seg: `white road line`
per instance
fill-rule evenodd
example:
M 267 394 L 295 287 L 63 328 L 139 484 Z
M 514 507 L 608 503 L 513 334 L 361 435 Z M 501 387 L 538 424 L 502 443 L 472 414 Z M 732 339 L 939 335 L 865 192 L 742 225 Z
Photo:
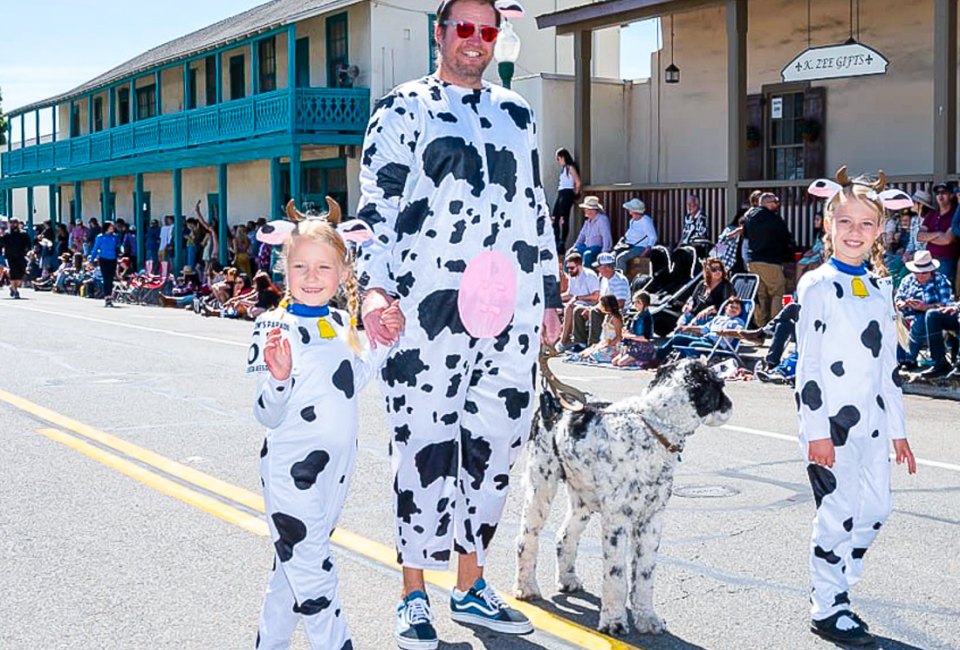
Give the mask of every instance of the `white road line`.
M 100 323 L 137 330 L 155 333 L 167 334 L 171 336 L 246 348 L 248 343 L 192 334 L 159 328 L 150 327 L 106 319 L 84 316 L 62 312 L 22 306 L 15 306 L 5 302 L 0 302 L 0 306 L 13 308 L 18 310 L 49 314 L 57 316 L 92 322 Z
M 721 425 L 719 428 L 741 433 L 781 440 L 797 444 L 797 436 L 778 433 L 767 431 L 732 425 Z M 917 465 L 928 466 L 951 471 L 960 472 L 960 465 L 938 461 L 915 458 Z M 895 458 L 894 454 L 891 454 L 891 458 Z

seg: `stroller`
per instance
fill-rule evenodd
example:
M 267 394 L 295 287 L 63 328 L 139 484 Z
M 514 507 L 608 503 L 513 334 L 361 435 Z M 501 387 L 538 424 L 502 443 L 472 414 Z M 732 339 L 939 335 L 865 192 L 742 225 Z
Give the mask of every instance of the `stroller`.
M 681 315 L 685 303 L 702 279 L 702 272 L 699 268 L 699 257 L 696 249 L 689 246 L 680 246 L 671 253 L 670 271 L 658 283 L 653 292 L 648 286 L 643 289 L 652 295 L 650 312 L 655 316 L 655 333 L 663 337 L 672 331 Z

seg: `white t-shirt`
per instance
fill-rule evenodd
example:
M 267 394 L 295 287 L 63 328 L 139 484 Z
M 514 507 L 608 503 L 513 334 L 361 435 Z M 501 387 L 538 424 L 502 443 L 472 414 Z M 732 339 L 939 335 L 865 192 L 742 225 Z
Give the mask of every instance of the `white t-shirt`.
M 559 176 L 558 190 L 570 189 L 571 190 L 575 189 L 575 182 L 573 177 L 569 170 L 566 166 L 561 169 Z
M 600 287 L 600 279 L 597 273 L 590 269 L 582 268 L 579 274 L 575 277 L 569 277 L 568 289 L 568 293 L 573 296 L 578 298 L 599 291 Z
M 626 277 L 619 272 L 617 272 L 609 279 L 601 277 L 599 285 L 600 296 L 613 295 L 620 301 L 622 301 L 626 304 L 630 298 L 630 286 Z

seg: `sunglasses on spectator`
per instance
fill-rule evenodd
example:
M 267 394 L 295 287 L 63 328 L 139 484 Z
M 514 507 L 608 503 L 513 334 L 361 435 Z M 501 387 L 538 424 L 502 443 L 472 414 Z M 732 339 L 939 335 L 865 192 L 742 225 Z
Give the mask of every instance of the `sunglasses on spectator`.
M 499 32 L 499 28 L 491 25 L 478 25 L 472 22 L 462 21 L 444 20 L 441 24 L 445 26 L 451 26 L 455 27 L 457 36 L 461 39 L 467 39 L 473 36 L 479 27 L 480 38 L 485 42 L 492 43 L 497 39 Z
M 709 266 L 708 269 L 713 272 L 722 272 L 723 268 L 719 266 Z

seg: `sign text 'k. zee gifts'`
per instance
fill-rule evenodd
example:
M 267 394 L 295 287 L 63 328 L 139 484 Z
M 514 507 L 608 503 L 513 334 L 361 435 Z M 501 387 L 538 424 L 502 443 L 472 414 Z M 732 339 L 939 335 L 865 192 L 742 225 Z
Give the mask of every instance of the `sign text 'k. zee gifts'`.
M 781 74 L 783 82 L 804 81 L 865 76 L 886 73 L 889 62 L 884 56 L 875 50 L 860 43 L 853 42 L 844 44 L 812 48 L 803 51 L 782 69 Z

